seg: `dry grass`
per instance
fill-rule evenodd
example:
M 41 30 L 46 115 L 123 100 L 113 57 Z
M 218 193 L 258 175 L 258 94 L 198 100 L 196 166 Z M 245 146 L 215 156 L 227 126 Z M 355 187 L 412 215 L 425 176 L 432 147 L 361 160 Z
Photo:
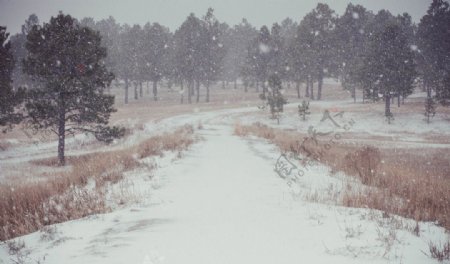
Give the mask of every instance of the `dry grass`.
M 17 183 L 6 185 L 0 185 L 0 242 L 5 240 L 35 231 L 44 226 L 84 217 L 88 215 L 110 211 L 105 202 L 105 185 L 119 182 L 124 177 L 123 173 L 139 166 L 139 161 L 134 158 L 135 154 L 140 158 L 156 155 L 160 155 L 165 151 L 179 151 L 184 150 L 194 142 L 192 126 L 184 126 L 173 132 L 153 137 L 136 146 L 123 150 L 95 153 L 74 157 L 69 157 L 67 162 L 73 166 L 70 171 L 54 175 L 45 182 L 29 183 Z M 57 166 L 58 162 L 56 158 L 35 161 L 34 163 L 45 166 Z
M 283 153 L 289 152 L 309 157 L 307 160 L 316 160 L 330 167 L 334 172 L 342 171 L 349 175 L 357 177 L 365 184 L 374 188 L 365 188 L 361 191 L 355 190 L 349 190 L 345 193 L 342 201 L 345 206 L 356 207 L 373 208 L 414 219 L 418 221 L 435 221 L 440 225 L 450 230 L 450 176 L 450 164 L 448 160 L 450 149 L 384 149 L 380 150 L 372 146 L 361 146 L 346 144 L 335 140 L 328 149 L 323 147 L 328 141 L 319 141 L 317 145 L 313 140 L 307 139 L 302 145 L 303 139 L 307 136 L 294 132 L 290 132 L 279 129 L 275 129 L 259 123 L 249 126 L 243 126 L 238 123 L 235 127 L 235 134 L 242 136 L 253 135 L 267 139 L 278 146 Z M 304 159 L 303 164 L 308 163 Z
M 430 255 L 431 257 L 436 259 L 440 262 L 442 262 L 445 260 L 450 260 L 450 240 L 442 245 L 438 245 L 430 242 L 429 245 Z

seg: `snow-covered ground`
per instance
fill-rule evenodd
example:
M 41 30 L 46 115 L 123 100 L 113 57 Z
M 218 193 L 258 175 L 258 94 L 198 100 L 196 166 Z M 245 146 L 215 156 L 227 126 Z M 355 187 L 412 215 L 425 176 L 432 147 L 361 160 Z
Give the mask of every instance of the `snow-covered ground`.
M 344 174 L 331 175 L 328 168 L 319 164 L 312 166 L 298 182 L 290 185 L 273 170 L 280 154 L 277 148 L 260 139 L 245 139 L 233 135 L 233 125 L 237 122 L 265 121 L 273 125 L 273 120 L 249 107 L 244 109 L 223 110 L 211 112 L 199 112 L 176 116 L 145 125 L 143 130 L 112 147 L 119 147 L 135 144 L 152 133 L 167 131 L 184 123 L 202 124 L 203 129 L 197 131 L 203 139 L 194 146 L 180 158 L 173 159 L 170 155 L 154 160 L 160 167 L 151 172 L 143 170 L 132 172 L 127 179 L 131 186 L 126 189 L 135 193 L 137 202 L 107 214 L 93 216 L 55 225 L 43 231 L 33 233 L 13 240 L 25 242 L 26 248 L 23 255 L 25 263 L 143 263 L 148 264 L 213 263 L 437 263 L 428 256 L 428 242 L 438 243 L 450 239 L 443 229 L 431 223 L 419 223 L 419 237 L 410 232 L 417 225 L 414 221 L 395 216 L 387 216 L 376 210 L 347 208 L 336 205 L 331 199 L 350 180 Z M 25 148 L 20 151 L 11 150 L 1 154 L 1 160 L 23 160 L 26 152 L 35 150 Z M 9 255 L 5 244 L 0 246 L 0 264 L 14 263 L 17 256 Z M 282 120 L 282 125 L 301 130 L 305 126 L 292 115 Z M 374 123 L 369 120 L 359 120 L 361 129 Z M 311 119 L 319 121 L 322 114 L 314 114 Z M 256 117 L 247 117 L 247 112 L 257 112 Z

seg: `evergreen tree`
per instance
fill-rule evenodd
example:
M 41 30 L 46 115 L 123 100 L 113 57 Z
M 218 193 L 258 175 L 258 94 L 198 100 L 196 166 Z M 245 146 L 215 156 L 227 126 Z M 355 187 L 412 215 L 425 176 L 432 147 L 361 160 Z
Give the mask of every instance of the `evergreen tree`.
M 212 8 L 209 8 L 206 14 L 203 19 L 203 25 L 202 29 L 203 37 L 201 43 L 200 54 L 200 66 L 202 70 L 202 74 L 201 78 L 205 84 L 206 90 L 206 102 L 209 102 L 210 96 L 210 87 L 211 83 L 215 81 L 219 75 L 225 53 L 220 37 L 220 24 L 214 16 Z M 197 103 L 199 100 L 199 92 L 197 89 Z
M 280 77 L 276 74 L 272 74 L 269 78 L 268 82 L 269 86 L 269 88 L 267 98 L 267 103 L 269 106 L 271 114 L 273 119 L 277 119 L 277 123 L 279 124 L 280 118 L 283 111 L 284 104 L 288 103 L 287 102 L 283 95 L 282 90 L 282 85 Z
M 427 98 L 425 102 L 425 111 L 424 115 L 425 115 L 427 122 L 428 123 L 430 123 L 430 118 L 434 117 L 436 113 L 436 103 L 432 97 L 431 96 L 427 96 Z
M 23 65 L 22 61 L 27 55 L 27 51 L 25 47 L 26 39 L 27 35 L 34 25 L 39 25 L 39 19 L 35 14 L 31 14 L 22 26 L 21 28 L 21 32 L 11 37 L 11 49 L 15 62 L 15 66 L 12 74 L 13 84 L 15 87 L 19 87 L 28 86 L 30 89 L 32 86 L 32 80 L 27 75 L 23 73 Z
M 356 103 L 356 87 L 358 86 L 357 79 L 357 71 L 363 61 L 368 38 L 368 34 L 367 25 L 368 27 L 370 13 L 363 7 L 359 5 L 354 5 L 349 3 L 344 13 L 338 20 L 335 33 L 336 37 L 337 54 L 339 61 L 338 72 L 343 88 L 351 91 L 351 95 Z
M 14 61 L 13 56 L 11 50 L 11 43 L 8 41 L 9 33 L 6 32 L 6 27 L 0 26 L 0 127 L 4 127 L 4 132 L 14 124 L 19 123 L 22 119 L 22 115 L 16 111 L 16 107 L 21 104 L 23 97 L 23 90 L 19 89 L 16 91 L 13 90 L 11 76 L 13 71 L 14 65 Z
M 252 75 L 256 81 L 257 90 L 258 92 L 258 84 L 261 83 L 262 84 L 263 92 L 261 96 L 265 99 L 266 93 L 266 83 L 269 75 L 270 63 L 272 56 L 271 42 L 271 38 L 270 33 L 267 26 L 262 26 L 257 36 L 251 43 L 248 48 L 247 53 L 247 65 L 245 70 L 246 74 Z
M 420 51 L 419 59 L 426 88 L 435 90 L 436 99 L 443 105 L 450 105 L 450 50 L 450 32 L 449 28 L 450 22 L 450 4 L 443 0 L 433 0 L 425 16 L 421 20 L 417 31 L 419 51 Z
M 109 142 L 115 137 L 123 135 L 123 129 L 107 126 L 110 114 L 115 111 L 113 107 L 114 97 L 104 94 L 104 89 L 109 86 L 114 76 L 105 69 L 104 62 L 106 55 L 106 49 L 102 47 L 100 34 L 87 27 L 81 27 L 71 16 L 60 13 L 57 17 L 52 17 L 49 23 L 45 23 L 42 27 L 35 27 L 28 33 L 26 46 L 28 55 L 24 62 L 24 70 L 41 84 L 30 92 L 26 104 L 30 124 L 36 129 L 48 129 L 54 132 L 58 137 L 58 156 L 60 165 L 65 165 L 65 138 L 67 134 L 73 134 L 78 131 L 92 133 L 100 140 Z
M 202 57 L 201 48 L 203 44 L 201 37 L 203 33 L 200 19 L 198 19 L 192 12 L 189 17 L 183 23 L 178 30 L 174 33 L 175 47 L 176 67 L 181 79 L 186 81 L 188 90 L 187 94 L 188 96 L 188 103 L 192 103 L 191 96 L 193 95 L 194 85 L 195 83 L 199 87 L 202 74 L 201 65 Z
M 307 120 L 306 119 L 306 115 L 308 115 L 312 113 L 309 110 L 309 100 L 308 102 L 304 100 L 303 100 L 301 105 L 298 105 L 298 110 L 299 116 L 301 116 L 303 121 Z
M 374 82 L 373 87 L 382 94 L 385 101 L 385 115 L 389 122 L 393 117 L 390 109 L 391 97 L 404 91 L 413 89 L 413 84 L 416 74 L 413 54 L 408 44 L 405 34 L 402 34 L 402 29 L 396 22 L 387 24 L 381 31 L 375 33 L 370 39 L 370 46 L 364 62 L 366 66 L 362 69 L 369 72 L 365 76 L 370 76 L 369 80 Z
M 133 69 L 136 59 L 134 56 L 134 51 L 133 49 L 134 45 L 134 41 L 130 33 L 131 29 L 129 25 L 126 24 L 121 27 L 119 35 L 119 46 L 118 61 L 121 61 L 117 65 L 117 70 L 118 76 L 125 82 L 124 91 L 125 89 L 124 98 L 124 103 L 128 105 L 129 99 L 129 90 L 130 82 L 133 76 Z
M 247 47 L 249 46 L 251 41 L 255 38 L 257 34 L 257 30 L 244 18 L 240 23 L 236 25 L 232 28 L 228 30 L 228 33 L 224 34 L 223 43 L 224 47 L 226 51 L 223 64 L 224 64 L 223 75 L 222 79 L 225 79 L 234 82 L 234 87 L 237 88 L 237 81 L 240 77 L 244 85 L 245 92 L 248 88 L 249 80 L 251 77 L 247 71 L 246 66 Z
M 300 25 L 300 34 L 299 38 L 301 46 L 305 47 L 304 51 L 308 54 L 309 63 L 306 64 L 311 74 L 309 74 L 309 82 L 311 86 L 311 98 L 315 99 L 312 91 L 312 84 L 314 79 L 317 79 L 318 83 L 317 99 L 321 100 L 323 81 L 324 77 L 329 76 L 336 67 L 335 63 L 334 36 L 334 30 L 336 26 L 336 16 L 334 11 L 325 4 L 319 3 L 316 8 L 305 16 Z
M 143 45 L 144 71 L 145 76 L 153 83 L 153 92 L 154 100 L 157 101 L 157 85 L 160 80 L 165 76 L 166 72 L 168 51 L 169 37 L 169 30 L 157 23 L 150 25 L 148 22 L 144 27 L 144 41 Z
M 290 47 L 291 59 L 290 63 L 296 76 L 297 88 L 298 97 L 300 97 L 299 83 L 303 80 L 306 84 L 305 97 L 309 97 L 314 100 L 313 84 L 316 74 L 316 67 L 315 52 L 313 48 L 314 44 L 314 40 L 316 33 L 313 29 L 312 20 L 313 14 L 310 13 L 304 17 L 297 28 L 297 32 L 293 41 Z

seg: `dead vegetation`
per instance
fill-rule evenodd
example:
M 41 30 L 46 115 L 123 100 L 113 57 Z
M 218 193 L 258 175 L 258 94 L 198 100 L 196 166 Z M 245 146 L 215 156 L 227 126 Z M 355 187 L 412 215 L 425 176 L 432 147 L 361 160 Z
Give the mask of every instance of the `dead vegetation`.
M 160 155 L 165 151 L 181 151 L 187 149 L 194 141 L 192 126 L 186 125 L 172 132 L 150 138 L 136 146 L 127 149 L 105 152 L 93 153 L 75 157 L 69 157 L 67 162 L 73 166 L 69 171 L 54 174 L 45 181 L 24 183 L 0 184 L 0 241 L 6 240 L 35 231 L 47 225 L 84 217 L 93 214 L 106 212 L 110 210 L 105 203 L 105 185 L 113 184 L 123 179 L 125 172 L 140 166 L 140 158 L 156 155 Z M 43 166 L 59 166 L 56 158 L 37 160 L 33 163 Z
M 318 161 L 330 167 L 333 172 L 342 171 L 349 175 L 359 178 L 361 182 L 371 188 L 361 188 L 361 190 L 346 190 L 341 201 L 345 206 L 363 208 L 372 208 L 414 219 L 418 221 L 434 221 L 450 231 L 450 177 L 450 164 L 447 158 L 450 154 L 448 149 L 397 149 L 393 148 L 379 149 L 373 146 L 367 146 L 351 145 L 337 140 L 328 148 L 324 148 L 325 142 L 319 140 L 317 144 L 302 134 L 269 127 L 260 123 L 256 123 L 249 126 L 235 124 L 235 134 L 241 136 L 252 135 L 266 139 L 278 146 L 283 153 L 291 153 L 297 155 L 301 155 L 306 158 L 301 161 L 303 165 L 308 164 L 308 160 Z

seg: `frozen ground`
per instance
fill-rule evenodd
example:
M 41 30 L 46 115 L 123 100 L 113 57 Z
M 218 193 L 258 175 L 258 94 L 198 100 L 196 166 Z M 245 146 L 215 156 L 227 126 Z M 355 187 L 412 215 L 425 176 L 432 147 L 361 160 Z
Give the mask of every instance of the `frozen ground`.
M 411 231 L 416 222 L 394 216 L 387 216 L 377 211 L 366 209 L 354 209 L 337 206 L 328 198 L 338 193 L 342 185 L 349 182 L 345 175 L 330 176 L 328 168 L 318 165 L 311 167 L 298 183 L 290 186 L 274 172 L 274 166 L 280 154 L 274 146 L 257 139 L 242 139 L 232 134 L 234 122 L 250 122 L 267 120 L 267 114 L 250 118 L 245 114 L 254 111 L 254 107 L 249 108 L 196 113 L 176 116 L 145 125 L 143 130 L 126 140 L 117 143 L 114 148 L 133 144 L 157 131 L 166 131 L 189 122 L 195 126 L 201 122 L 203 129 L 197 131 L 204 139 L 197 143 L 180 159 L 163 158 L 155 160 L 160 166 L 150 181 L 147 170 L 134 172 L 127 180 L 132 182 L 130 189 L 138 194 L 139 202 L 107 214 L 93 216 L 56 225 L 44 232 L 37 232 L 14 240 L 25 242 L 29 254 L 24 254 L 25 263 L 126 263 L 175 263 L 215 264 L 226 263 L 436 263 L 427 256 L 429 242 L 445 241 L 448 237 L 444 230 L 431 223 L 419 223 L 420 235 L 416 236 Z M 25 148 L 20 151 L 10 151 L 0 157 L 5 161 L 13 162 L 25 159 L 27 152 L 33 150 L 38 156 L 39 147 Z M 15 263 L 16 257 L 8 254 L 6 245 L 0 245 L 0 264 Z

